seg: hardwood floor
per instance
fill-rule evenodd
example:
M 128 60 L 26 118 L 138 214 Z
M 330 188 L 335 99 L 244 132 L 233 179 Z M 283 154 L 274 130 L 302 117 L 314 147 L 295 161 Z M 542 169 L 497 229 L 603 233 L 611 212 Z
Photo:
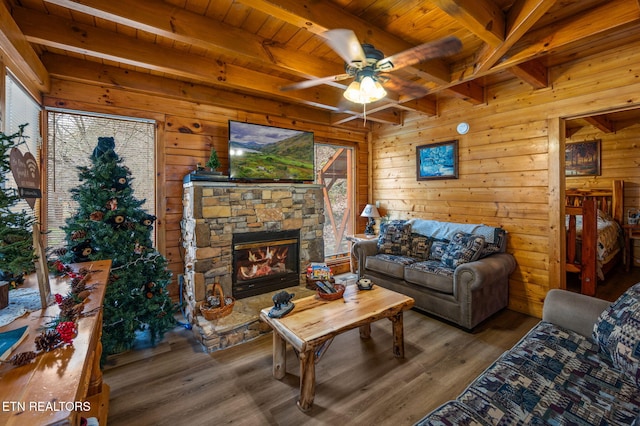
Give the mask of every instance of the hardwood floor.
M 210 354 L 205 353 L 185 328 L 175 328 L 156 348 L 143 347 L 111 358 L 105 368 L 104 379 L 111 387 L 109 425 L 216 425 L 223 424 L 246 425 L 410 425 L 443 402 L 456 397 L 469 383 L 501 354 L 519 340 L 539 320 L 505 309 L 483 324 L 472 334 L 415 311 L 407 311 L 404 318 L 406 359 L 396 360 L 391 351 L 391 323 L 385 319 L 372 324 L 372 338 L 361 341 L 357 329 L 337 336 L 316 367 L 317 386 L 314 407 L 307 413 L 302 413 L 296 405 L 299 389 L 299 368 L 295 353 L 289 348 L 287 352 L 287 374 L 281 382 L 272 377 L 271 334 L 244 344 Z M 640 279 L 640 268 L 633 268 L 631 274 L 617 273 L 598 287 L 599 297 L 611 300 Z

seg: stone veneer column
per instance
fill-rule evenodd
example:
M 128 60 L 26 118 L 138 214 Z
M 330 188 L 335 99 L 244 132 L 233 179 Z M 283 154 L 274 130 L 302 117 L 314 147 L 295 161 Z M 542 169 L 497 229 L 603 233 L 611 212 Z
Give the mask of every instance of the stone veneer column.
M 304 283 L 306 267 L 310 262 L 322 262 L 324 258 L 323 234 L 324 210 L 322 186 L 313 184 L 249 184 L 226 182 L 189 182 L 184 184 L 183 203 L 182 236 L 185 255 L 184 293 L 187 317 L 193 325 L 205 320 L 197 311 L 197 303 L 205 299 L 207 288 L 217 281 L 221 284 L 225 294 L 231 295 L 232 277 L 232 237 L 233 233 L 291 230 L 300 229 L 300 284 Z

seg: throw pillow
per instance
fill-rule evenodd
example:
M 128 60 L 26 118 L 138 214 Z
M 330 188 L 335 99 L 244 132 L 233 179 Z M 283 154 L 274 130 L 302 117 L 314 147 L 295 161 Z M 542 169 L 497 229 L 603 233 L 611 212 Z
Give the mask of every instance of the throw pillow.
M 434 239 L 431 244 L 429 256 L 428 260 L 433 260 L 440 261 L 449 244 L 449 240 L 443 239 Z
M 640 386 L 640 282 L 630 288 L 603 312 L 594 326 L 593 339 L 598 343 L 600 351 L 611 359 L 614 365 L 621 370 L 627 373 L 637 386 Z
M 470 262 L 478 259 L 485 244 L 485 240 L 484 236 L 465 233 L 463 232 L 456 232 L 450 242 L 442 256 L 441 261 L 442 264 L 451 268 L 455 268 L 461 264 Z
M 394 220 L 392 221 L 381 223 L 380 232 L 377 243 L 378 249 L 378 253 L 408 256 L 410 251 L 410 243 L 411 225 L 403 220 Z
M 411 242 L 410 257 L 412 257 L 421 260 L 428 260 L 429 258 L 431 247 L 432 242 L 432 238 L 419 234 L 415 233 L 411 233 Z

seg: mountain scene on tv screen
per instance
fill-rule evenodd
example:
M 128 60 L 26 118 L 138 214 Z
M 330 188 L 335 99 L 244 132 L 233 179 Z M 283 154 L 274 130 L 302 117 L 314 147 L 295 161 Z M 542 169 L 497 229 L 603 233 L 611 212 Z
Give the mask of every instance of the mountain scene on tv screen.
M 230 151 L 231 177 L 237 179 L 293 180 L 300 181 L 314 180 L 314 158 L 313 133 L 261 126 L 244 126 L 238 129 L 232 128 L 230 138 Z

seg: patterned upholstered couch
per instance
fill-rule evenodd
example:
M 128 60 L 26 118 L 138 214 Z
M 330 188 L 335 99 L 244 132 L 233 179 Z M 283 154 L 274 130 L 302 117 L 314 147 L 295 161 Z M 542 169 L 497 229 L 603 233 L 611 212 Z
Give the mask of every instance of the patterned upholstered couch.
M 469 331 L 488 317 L 507 306 L 508 302 L 508 279 L 516 265 L 513 256 L 505 252 L 507 233 L 504 229 L 481 225 L 444 222 L 429 220 L 414 219 L 407 221 L 399 220 L 382 223 L 378 239 L 358 242 L 353 245 L 353 253 L 358 260 L 360 277 L 371 279 L 376 284 L 407 295 L 415 299 L 415 307 L 459 325 Z
M 628 290 L 613 304 L 587 296 L 560 290 L 551 290 L 547 295 L 543 310 L 543 319 L 518 343 L 505 353 L 467 387 L 457 400 L 447 402 L 419 421 L 416 425 L 544 425 L 636 425 L 640 423 L 640 282 Z

